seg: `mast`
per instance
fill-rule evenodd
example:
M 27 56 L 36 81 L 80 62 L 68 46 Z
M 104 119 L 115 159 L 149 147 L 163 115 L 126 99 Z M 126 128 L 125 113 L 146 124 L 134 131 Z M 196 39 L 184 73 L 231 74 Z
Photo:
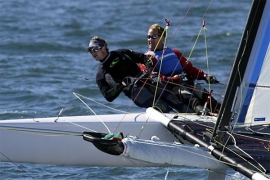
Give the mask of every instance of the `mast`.
M 212 142 L 214 142 L 214 139 L 222 143 L 222 140 L 224 136 L 225 132 L 229 130 L 229 126 L 234 114 L 232 111 L 234 103 L 235 97 L 237 94 L 238 89 L 245 74 L 248 63 L 249 58 L 254 44 L 263 13 L 265 8 L 266 0 L 254 0 L 252 4 L 251 8 L 244 32 L 241 41 L 238 51 L 229 80 L 224 98 L 217 120 L 212 137 Z

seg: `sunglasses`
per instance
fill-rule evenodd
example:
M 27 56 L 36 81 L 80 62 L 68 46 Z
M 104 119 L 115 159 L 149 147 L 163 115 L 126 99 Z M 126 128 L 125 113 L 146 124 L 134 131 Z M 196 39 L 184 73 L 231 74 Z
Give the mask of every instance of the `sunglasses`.
M 97 52 L 99 50 L 103 48 L 99 46 L 100 47 L 97 47 L 89 48 L 89 52 L 92 54 L 93 52 Z
M 155 39 L 161 36 L 156 34 L 154 35 L 147 35 L 147 39 Z

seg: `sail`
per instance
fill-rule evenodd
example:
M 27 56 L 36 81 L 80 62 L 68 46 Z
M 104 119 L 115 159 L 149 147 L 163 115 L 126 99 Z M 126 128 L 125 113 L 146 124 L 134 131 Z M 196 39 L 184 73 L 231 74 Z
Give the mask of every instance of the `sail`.
M 246 123 L 251 124 L 264 124 L 269 123 L 269 117 L 270 113 L 267 106 L 266 102 L 270 94 L 269 89 L 269 84 L 266 80 L 270 78 L 267 72 L 269 62 L 269 10 L 269 1 L 265 0 L 257 0 L 253 2 L 246 25 L 234 64 L 230 76 L 230 80 L 228 83 L 225 96 L 220 110 L 215 128 L 214 127 L 213 139 L 220 141 L 224 135 L 224 131 L 229 130 L 229 125 L 233 119 L 236 123 L 242 124 Z M 263 94 L 263 96 L 259 95 Z
M 261 21 L 256 37 L 249 59 L 249 62 L 247 66 L 246 73 L 240 86 L 237 97 L 238 101 L 235 105 L 239 105 L 239 109 L 235 110 L 239 112 L 237 120 L 238 119 L 237 123 L 242 123 L 250 125 L 265 124 L 269 124 L 270 122 L 269 100 L 270 94 L 270 71 L 269 73 L 270 65 L 270 44 L 269 46 L 270 38 L 270 1 L 267 1 L 262 17 Z

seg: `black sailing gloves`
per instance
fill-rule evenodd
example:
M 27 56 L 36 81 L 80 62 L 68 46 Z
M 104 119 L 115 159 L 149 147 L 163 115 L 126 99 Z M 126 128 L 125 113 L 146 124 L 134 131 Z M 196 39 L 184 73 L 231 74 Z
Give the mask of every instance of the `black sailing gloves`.
M 122 82 L 123 87 L 124 86 L 133 85 L 136 79 L 133 77 L 127 76 L 129 77 L 125 77 Z
M 215 78 L 217 77 L 205 74 L 204 76 L 205 78 L 206 83 L 209 84 L 217 84 L 220 82 Z
M 154 67 L 157 62 L 156 58 L 155 57 L 155 56 L 148 54 L 147 53 L 145 61 L 145 65 L 147 68 L 149 72 L 153 72 L 152 71 Z

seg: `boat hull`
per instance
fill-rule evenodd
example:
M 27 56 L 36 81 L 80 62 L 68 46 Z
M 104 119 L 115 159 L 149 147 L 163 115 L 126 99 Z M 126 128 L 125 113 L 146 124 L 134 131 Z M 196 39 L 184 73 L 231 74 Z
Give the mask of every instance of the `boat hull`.
M 151 166 L 168 166 L 168 164 L 160 163 L 150 163 L 139 160 L 132 159 L 122 156 L 109 155 L 99 150 L 91 143 L 84 140 L 82 136 L 83 132 L 93 130 L 104 133 L 108 133 L 108 131 L 100 120 L 104 121 L 112 133 L 123 132 L 124 136 L 129 135 L 135 136 L 141 139 L 148 140 L 153 136 L 156 136 L 163 142 L 171 143 L 177 140 L 173 134 L 159 122 L 147 117 L 145 112 L 140 113 L 107 115 L 91 116 L 80 116 L 53 118 L 21 119 L 9 120 L 0 121 L 0 162 L 7 162 L 45 164 L 68 165 L 93 166 Z M 189 119 L 189 121 L 198 119 L 200 117 L 196 115 L 185 115 L 181 116 L 177 119 L 182 120 Z M 173 118 L 174 114 L 166 114 L 166 117 Z M 198 151 L 198 148 L 194 146 L 194 150 Z
M 158 122 L 147 120 L 145 113 L 136 113 L 134 114 L 123 114 L 94 116 L 83 116 L 61 117 L 55 122 L 56 118 L 47 118 L 7 120 L 0 121 L 0 162 L 14 162 L 63 165 L 112 166 L 151 166 L 151 163 L 147 163 L 138 161 L 131 161 L 122 157 L 109 155 L 100 151 L 90 143 L 83 140 L 82 132 L 92 129 L 98 132 L 108 132 L 104 125 L 100 122 L 101 118 L 112 132 L 122 132 L 125 134 L 132 134 L 144 139 L 149 139 L 154 135 L 158 135 L 161 140 L 168 142 L 176 140 L 172 134 Z M 88 129 L 81 128 L 83 127 L 88 128 Z

